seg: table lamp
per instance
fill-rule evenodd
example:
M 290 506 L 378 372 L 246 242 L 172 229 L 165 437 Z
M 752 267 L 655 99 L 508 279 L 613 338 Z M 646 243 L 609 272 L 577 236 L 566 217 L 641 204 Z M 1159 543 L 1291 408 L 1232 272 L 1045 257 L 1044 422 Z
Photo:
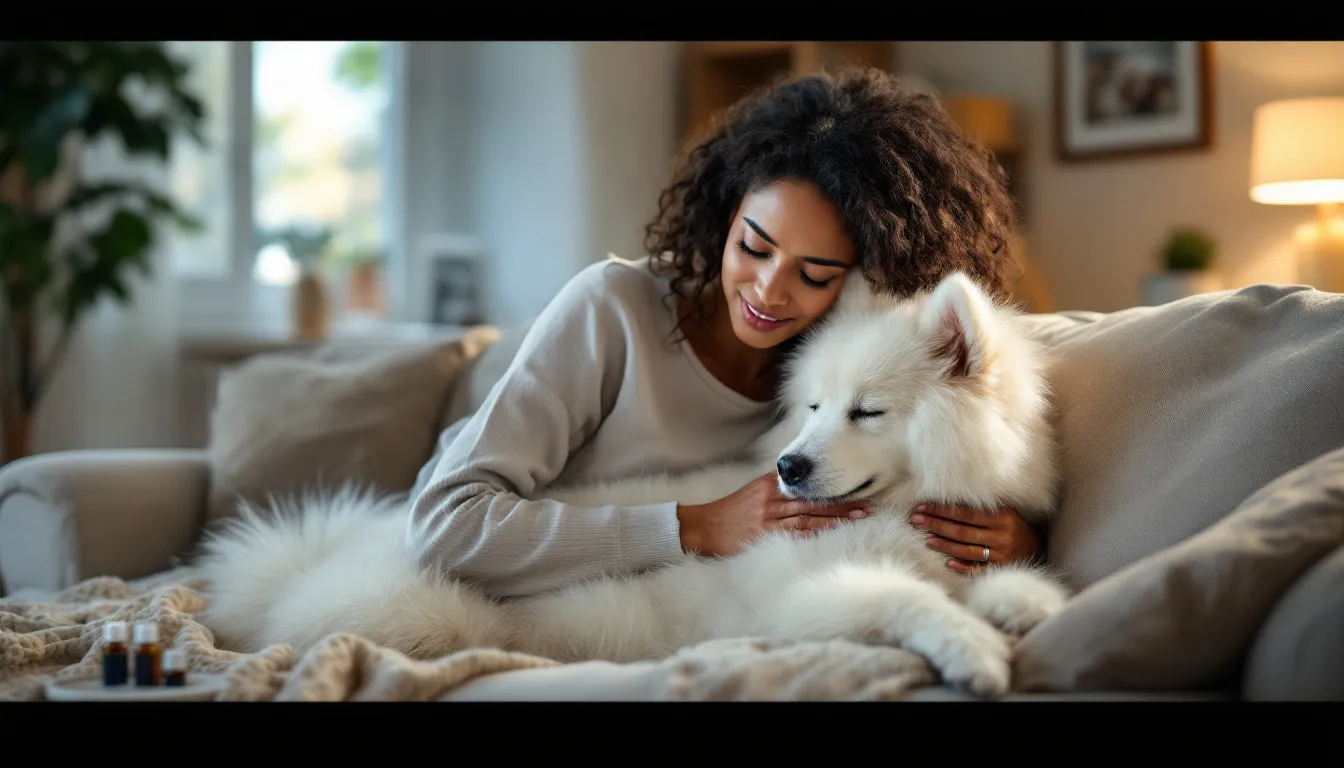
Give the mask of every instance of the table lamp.
M 1323 291 L 1344 293 L 1344 181 L 1344 97 L 1292 99 L 1270 102 L 1258 107 L 1253 116 L 1250 196 L 1255 202 L 1277 205 L 1316 205 L 1316 221 L 1300 231 L 1298 244 L 1302 282 Z
M 992 151 L 998 153 L 1016 151 L 1018 147 L 1012 104 L 1007 98 L 968 94 L 952 95 L 944 100 L 942 105 L 958 126 Z

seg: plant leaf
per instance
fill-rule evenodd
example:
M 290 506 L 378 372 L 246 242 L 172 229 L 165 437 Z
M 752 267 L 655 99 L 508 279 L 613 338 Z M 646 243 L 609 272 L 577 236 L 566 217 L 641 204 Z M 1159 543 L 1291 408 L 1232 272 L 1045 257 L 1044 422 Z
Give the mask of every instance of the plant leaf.
M 126 209 L 121 209 L 114 214 L 103 231 L 89 238 L 89 242 L 97 254 L 99 261 L 126 261 L 134 258 L 149 247 L 153 239 L 151 223 L 142 214 Z
M 87 116 L 92 100 L 88 91 L 78 84 L 65 88 L 54 96 L 32 123 L 25 135 L 21 136 L 18 142 L 18 152 L 28 176 L 28 183 L 34 185 L 51 177 L 59 167 L 62 142 Z
M 21 162 L 31 185 L 49 178 L 60 168 L 61 148 L 67 136 L 81 134 L 91 142 L 110 134 L 132 155 L 151 155 L 161 160 L 169 159 L 174 137 L 183 133 L 201 143 L 205 106 L 188 85 L 189 67 L 159 42 L 22 41 L 0 43 L 0 173 Z M 11 312 L 49 303 L 56 308 L 65 334 L 78 323 L 81 316 L 108 295 L 124 303 L 133 297 L 132 271 L 151 274 L 155 223 L 165 219 L 189 230 L 201 223 L 176 207 L 170 197 L 135 181 L 115 179 L 92 184 L 79 182 L 59 211 L 39 215 L 0 203 L 0 288 Z M 57 249 L 53 237 L 58 220 L 78 224 L 77 214 L 94 207 L 107 217 L 90 232 L 79 232 Z M 163 111 L 141 110 L 122 95 L 132 79 L 168 97 Z M 25 394 L 35 402 L 40 391 Z
M 19 217 L 12 207 L 5 203 L 0 202 L 0 244 L 4 243 L 12 231 L 16 229 L 19 221 Z M 0 250 L 0 258 L 3 258 L 3 252 Z
M 27 307 L 50 283 L 53 276 L 53 267 L 48 258 L 49 246 L 54 229 L 54 220 L 47 216 L 21 215 L 8 206 L 0 206 L 0 268 L 6 279 L 2 282 L 5 296 L 12 308 Z

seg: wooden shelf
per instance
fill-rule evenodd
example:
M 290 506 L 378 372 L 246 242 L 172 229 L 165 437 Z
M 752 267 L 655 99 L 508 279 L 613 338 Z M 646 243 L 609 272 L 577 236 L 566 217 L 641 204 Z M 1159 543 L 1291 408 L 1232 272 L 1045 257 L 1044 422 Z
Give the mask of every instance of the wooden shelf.
M 751 91 L 784 75 L 797 76 L 844 64 L 868 65 L 890 70 L 894 63 L 894 44 L 889 41 L 864 42 L 766 41 L 713 41 L 687 43 L 684 50 L 685 86 L 683 140 L 689 143 L 705 134 L 716 115 Z

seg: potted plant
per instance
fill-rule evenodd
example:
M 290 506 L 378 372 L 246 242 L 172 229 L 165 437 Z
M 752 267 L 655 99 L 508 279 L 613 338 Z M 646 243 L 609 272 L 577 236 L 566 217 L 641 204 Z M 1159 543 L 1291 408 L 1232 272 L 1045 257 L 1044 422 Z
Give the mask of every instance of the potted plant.
M 385 258 L 381 251 L 373 250 L 358 250 L 346 254 L 346 310 L 364 313 L 380 317 L 385 311 L 385 294 L 384 277 L 382 272 Z
M 187 87 L 188 65 L 169 54 L 164 42 L 0 42 L 0 301 L 0 417 L 3 421 L 5 462 L 28 455 L 31 423 L 84 315 L 109 296 L 124 304 L 131 300 L 133 273 L 150 276 L 158 224 L 168 221 L 190 230 L 200 226 L 163 193 L 134 178 L 87 180 L 82 172 L 82 145 L 108 135 L 116 140 L 127 156 L 169 161 L 174 137 L 183 134 L 202 145 L 203 104 Z M 159 104 L 147 107 L 148 99 L 127 97 L 132 81 Z
M 1222 289 L 1221 278 L 1214 268 L 1216 253 L 1216 242 L 1204 230 L 1193 227 L 1180 227 L 1171 232 L 1159 251 L 1159 258 L 1163 272 L 1146 277 L 1144 287 L 1144 304 L 1151 306 L 1162 304 L 1198 294 Z
M 277 244 L 283 248 L 298 267 L 298 276 L 291 290 L 291 317 L 294 333 L 299 339 L 318 340 L 325 338 L 329 330 L 331 309 L 329 292 L 319 269 L 327 254 L 335 232 L 329 227 L 306 224 L 291 224 L 277 229 L 258 232 L 259 246 Z

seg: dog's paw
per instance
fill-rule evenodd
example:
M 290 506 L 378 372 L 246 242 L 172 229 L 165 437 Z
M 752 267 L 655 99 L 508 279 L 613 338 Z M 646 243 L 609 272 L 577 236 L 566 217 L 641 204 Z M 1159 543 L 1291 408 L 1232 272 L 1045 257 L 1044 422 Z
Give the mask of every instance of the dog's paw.
M 947 684 L 966 689 L 981 697 L 996 698 L 1006 693 L 1010 689 L 1012 645 L 1006 637 L 989 624 L 972 615 L 966 614 L 946 623 L 943 637 L 938 639 L 926 655 Z
M 1041 599 L 1025 596 L 1022 600 L 1010 605 L 1000 604 L 991 606 L 982 616 L 991 624 L 1004 632 L 1020 637 L 1063 608 L 1063 600 Z
M 1005 572 L 976 584 L 972 589 L 967 605 L 971 611 L 1002 631 L 1020 637 L 1045 620 L 1062 610 L 1067 600 L 1067 595 L 1058 585 L 1029 572 Z

